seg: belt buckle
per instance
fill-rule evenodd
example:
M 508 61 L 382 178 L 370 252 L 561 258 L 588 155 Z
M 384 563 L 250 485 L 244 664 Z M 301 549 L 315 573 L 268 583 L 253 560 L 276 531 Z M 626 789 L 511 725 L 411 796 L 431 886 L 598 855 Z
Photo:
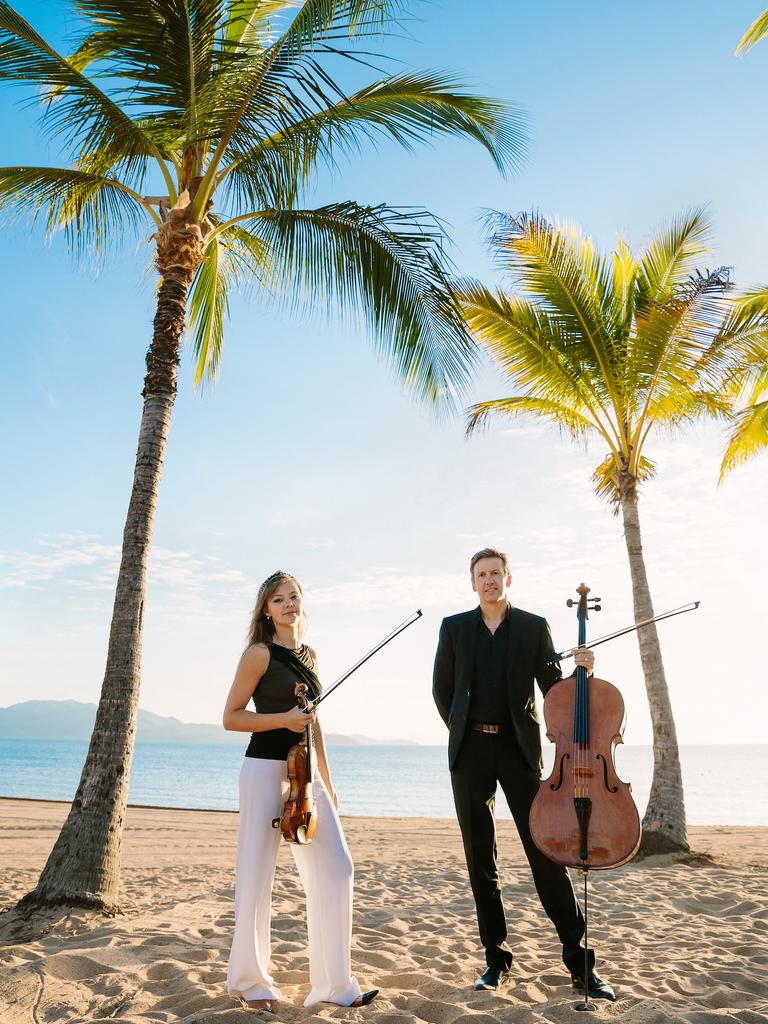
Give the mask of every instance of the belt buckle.
M 489 734 L 497 734 L 501 731 L 501 727 L 497 725 L 485 723 L 476 723 L 476 728 L 478 728 L 481 732 Z

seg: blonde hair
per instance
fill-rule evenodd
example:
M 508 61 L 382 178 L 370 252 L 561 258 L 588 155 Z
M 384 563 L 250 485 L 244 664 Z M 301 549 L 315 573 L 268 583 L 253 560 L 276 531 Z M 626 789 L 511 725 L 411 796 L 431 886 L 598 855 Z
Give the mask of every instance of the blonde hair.
M 293 582 L 301 595 L 303 596 L 303 590 L 296 577 L 284 571 L 278 570 L 267 578 L 260 586 L 255 606 L 251 617 L 247 640 L 247 646 L 257 643 L 269 644 L 275 637 L 275 628 L 271 618 L 266 615 L 267 603 L 281 585 L 288 581 Z M 304 624 L 303 611 L 299 627 L 300 636 L 303 632 Z

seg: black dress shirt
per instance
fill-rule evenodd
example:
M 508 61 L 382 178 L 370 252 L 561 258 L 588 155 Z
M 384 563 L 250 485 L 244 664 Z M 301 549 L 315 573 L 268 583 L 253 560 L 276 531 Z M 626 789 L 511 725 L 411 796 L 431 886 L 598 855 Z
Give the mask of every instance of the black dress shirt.
M 505 725 L 511 722 L 507 691 L 507 655 L 509 644 L 509 605 L 504 617 L 494 633 L 489 630 L 483 619 L 481 609 L 477 609 L 477 630 L 469 714 L 470 720 L 491 724 Z

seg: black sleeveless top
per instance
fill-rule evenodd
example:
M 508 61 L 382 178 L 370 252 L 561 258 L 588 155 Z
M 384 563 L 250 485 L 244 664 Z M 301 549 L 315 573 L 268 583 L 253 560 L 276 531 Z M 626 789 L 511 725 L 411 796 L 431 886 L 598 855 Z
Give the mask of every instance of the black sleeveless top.
M 270 659 L 269 664 L 252 697 L 255 710 L 259 713 L 269 714 L 286 712 L 296 707 L 295 686 L 300 680 L 296 672 L 272 655 L 272 645 L 270 645 Z M 252 733 L 245 756 L 260 759 L 287 760 L 288 752 L 293 745 L 300 741 L 302 734 L 289 729 L 280 728 Z M 314 651 L 306 645 L 302 645 L 299 649 L 291 653 L 313 672 L 315 663 Z M 310 697 L 316 697 L 320 694 L 310 692 Z

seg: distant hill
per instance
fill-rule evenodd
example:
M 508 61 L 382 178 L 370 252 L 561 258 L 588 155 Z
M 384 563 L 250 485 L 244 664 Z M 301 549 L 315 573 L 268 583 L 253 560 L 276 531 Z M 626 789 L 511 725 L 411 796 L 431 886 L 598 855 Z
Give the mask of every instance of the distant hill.
M 95 719 L 96 705 L 69 700 L 31 700 L 0 708 L 0 739 L 50 739 L 89 740 Z M 202 723 L 185 723 L 173 717 L 158 715 L 139 708 L 137 730 L 137 742 L 198 742 L 203 743 L 226 742 L 243 743 L 244 734 L 225 731 L 221 725 Z M 419 745 L 412 741 L 400 740 L 378 740 L 359 735 L 349 736 L 329 733 L 325 735 L 328 745 Z

